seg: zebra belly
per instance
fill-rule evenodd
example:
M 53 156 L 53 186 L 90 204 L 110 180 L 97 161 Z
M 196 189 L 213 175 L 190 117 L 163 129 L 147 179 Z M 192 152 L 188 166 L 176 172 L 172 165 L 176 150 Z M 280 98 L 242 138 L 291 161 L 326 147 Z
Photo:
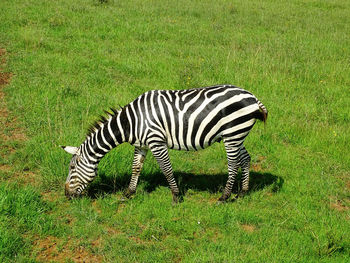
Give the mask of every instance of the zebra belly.
M 199 150 L 204 149 L 210 146 L 214 143 L 216 142 L 220 142 L 222 139 L 221 134 L 220 134 L 214 138 L 211 143 L 205 141 L 203 145 L 197 144 L 189 144 L 187 145 L 176 142 L 176 140 L 172 142 L 171 140 L 167 140 L 167 145 L 169 149 L 181 150 L 186 151 L 195 151 Z

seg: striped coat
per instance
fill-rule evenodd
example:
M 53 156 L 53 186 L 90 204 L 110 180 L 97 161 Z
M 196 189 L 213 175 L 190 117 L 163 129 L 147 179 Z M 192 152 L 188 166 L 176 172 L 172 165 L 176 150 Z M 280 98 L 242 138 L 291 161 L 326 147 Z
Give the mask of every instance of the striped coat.
M 73 155 L 69 173 L 66 183 L 66 196 L 73 196 L 80 195 L 89 182 L 95 177 L 97 165 L 101 158 L 112 149 L 122 143 L 127 142 L 135 146 L 132 176 L 126 196 L 130 197 L 136 190 L 137 181 L 148 149 L 152 152 L 169 183 L 173 196 L 173 201 L 177 203 L 179 191 L 174 178 L 168 154 L 168 148 L 180 150 L 199 150 L 207 147 L 214 143 L 223 140 L 227 154 L 229 176 L 224 192 L 219 201 L 224 201 L 230 196 L 235 178 L 239 167 L 242 167 L 242 192 L 248 191 L 250 157 L 243 144 L 244 140 L 255 123 L 257 119 L 265 121 L 267 117 L 267 111 L 265 107 L 254 95 L 247 91 L 231 85 L 219 85 L 204 88 L 185 90 L 154 90 L 146 92 L 118 111 L 114 110 L 93 125 L 85 141 L 78 147 L 62 147 Z

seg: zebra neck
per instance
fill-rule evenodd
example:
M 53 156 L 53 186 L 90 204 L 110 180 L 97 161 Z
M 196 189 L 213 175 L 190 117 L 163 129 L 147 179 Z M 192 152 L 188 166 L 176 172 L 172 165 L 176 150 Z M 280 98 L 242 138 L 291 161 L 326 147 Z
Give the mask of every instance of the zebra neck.
M 93 164 L 97 165 L 102 158 L 111 150 L 116 147 L 120 144 L 124 142 L 124 136 L 121 136 L 121 132 L 123 128 L 120 119 L 120 112 L 115 115 L 111 116 L 103 123 L 99 123 L 95 129 L 86 139 L 80 147 L 84 159 Z

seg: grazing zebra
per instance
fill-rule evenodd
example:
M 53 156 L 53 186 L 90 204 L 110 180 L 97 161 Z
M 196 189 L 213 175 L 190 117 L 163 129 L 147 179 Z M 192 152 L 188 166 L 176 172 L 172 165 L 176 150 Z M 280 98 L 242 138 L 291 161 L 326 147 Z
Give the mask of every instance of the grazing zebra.
M 135 146 L 131 180 L 128 188 L 124 194 L 128 198 L 134 193 L 148 148 L 152 152 L 168 182 L 173 196 L 173 202 L 178 202 L 179 190 L 175 181 L 168 153 L 168 148 L 180 150 L 197 150 L 205 148 L 216 142 L 223 140 L 227 155 L 228 167 L 228 179 L 222 195 L 218 201 L 225 201 L 230 197 L 232 189 L 239 167 L 242 167 L 242 194 L 248 190 L 250 157 L 243 144 L 244 140 L 255 123 L 257 118 L 265 122 L 267 117 L 267 109 L 256 97 L 246 90 L 230 85 L 220 85 L 209 87 L 185 90 L 154 90 L 146 92 L 129 104 L 119 110 L 111 109 L 113 113 L 107 112 L 107 117 L 103 117 L 92 126 L 84 142 L 79 147 L 61 146 L 65 151 L 73 155 L 70 164 L 69 173 L 65 185 L 65 193 L 67 197 L 79 196 L 96 175 L 98 162 L 111 150 L 123 142 L 127 142 Z

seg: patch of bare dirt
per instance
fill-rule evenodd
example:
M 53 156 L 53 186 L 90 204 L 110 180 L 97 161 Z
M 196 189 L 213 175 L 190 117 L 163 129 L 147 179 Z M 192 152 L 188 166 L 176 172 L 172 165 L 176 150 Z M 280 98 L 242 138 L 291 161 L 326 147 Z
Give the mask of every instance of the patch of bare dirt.
M 336 200 L 336 201 L 331 203 L 330 206 L 331 208 L 336 210 L 339 211 L 345 211 L 349 210 L 349 206 L 348 206 L 341 200 Z
M 6 63 L 6 59 L 5 54 L 6 56 L 6 50 L 1 48 L 0 49 L 0 86 L 1 86 L 5 85 L 9 83 L 12 76 L 12 73 L 8 72 L 3 72 L 3 68 L 2 68 Z
M 136 236 L 129 236 L 129 239 L 133 240 L 135 243 L 139 244 L 144 245 L 149 243 L 149 241 L 142 240 L 142 239 Z
M 61 199 L 64 195 L 62 190 L 62 192 L 54 191 L 48 191 L 46 192 L 41 192 L 41 194 L 44 200 L 47 201 L 52 202 L 56 202 L 56 201 Z
M 103 247 L 102 246 L 102 239 L 100 236 L 99 238 L 91 242 L 92 247 L 97 248 Z
M 215 231 L 213 237 L 211 238 L 214 243 L 216 243 L 220 241 L 223 237 L 222 233 L 220 231 L 216 230 Z
M 251 164 L 251 169 L 256 172 L 260 172 L 264 170 L 262 166 L 263 163 L 266 158 L 265 156 L 260 156 L 257 161 L 257 162 Z
M 241 227 L 243 230 L 249 233 L 253 233 L 256 229 L 256 227 L 252 225 L 246 224 L 242 224 Z
M 49 236 L 44 239 L 39 239 L 36 241 L 34 243 L 35 250 L 37 255 L 36 258 L 39 262 L 65 262 L 69 261 L 78 262 L 83 262 L 87 263 L 91 262 L 102 262 L 102 257 L 94 254 L 87 249 L 81 246 L 76 246 L 77 240 L 69 240 L 66 242 L 60 240 L 56 237 Z M 101 238 L 98 239 L 91 242 L 92 247 L 101 247 Z
M 2 48 L 0 48 L 0 56 L 3 56 L 6 52 L 6 50 Z
M 92 207 L 95 209 L 98 214 L 102 214 L 100 213 L 102 212 L 97 202 L 96 201 L 95 199 L 92 203 Z
M 18 184 L 22 184 L 36 186 L 40 186 L 41 182 L 41 178 L 38 174 L 28 171 L 23 171 L 19 172 L 8 170 L 12 172 L 11 177 L 6 181 Z M 10 169 L 12 169 L 11 166 Z M 1 170 L 1 165 L 0 168 Z
M 346 184 L 346 189 L 349 190 L 350 190 L 350 182 L 349 180 Z
M 0 72 L 0 85 L 2 86 L 8 84 L 10 82 L 12 75 L 11 73 L 7 72 Z
M 1 48 L 0 49 L 0 72 L 4 71 L 3 70 L 2 66 L 6 64 L 6 56 L 5 58 L 6 50 Z
M 109 234 L 114 235 L 119 235 L 123 233 L 121 231 L 116 229 L 112 227 L 107 227 L 107 229 L 106 229 Z
M 4 164 L 0 164 L 0 170 L 5 172 L 9 172 L 11 170 L 11 166 Z

